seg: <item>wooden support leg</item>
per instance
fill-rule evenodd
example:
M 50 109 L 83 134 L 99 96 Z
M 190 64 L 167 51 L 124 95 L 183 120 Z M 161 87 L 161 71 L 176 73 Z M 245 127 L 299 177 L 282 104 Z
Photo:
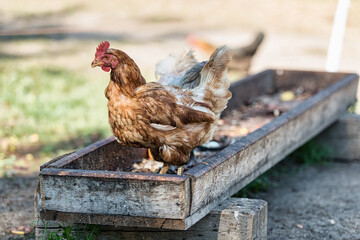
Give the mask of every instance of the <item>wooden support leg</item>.
M 109 240 L 114 239 L 157 239 L 161 240 L 170 239 L 178 240 L 183 239 L 227 239 L 264 240 L 267 236 L 267 203 L 263 200 L 239 198 L 230 198 L 217 207 L 206 216 L 186 231 L 142 228 L 138 228 L 107 226 L 97 226 L 100 232 L 96 234 L 96 239 L 105 239 Z M 45 231 L 44 221 L 40 221 L 36 229 L 36 239 L 41 239 Z M 50 224 L 48 224 L 47 233 L 61 230 L 61 228 L 55 226 L 56 222 L 50 220 Z M 84 229 L 84 225 L 73 225 L 73 233 L 80 229 Z M 81 232 L 84 236 L 88 236 L 91 229 Z M 69 226 L 69 223 L 56 223 L 62 226 Z
M 344 161 L 360 160 L 360 115 L 354 114 L 344 114 L 341 118 L 318 136 L 316 138 L 321 144 L 332 150 L 331 153 L 331 157 Z

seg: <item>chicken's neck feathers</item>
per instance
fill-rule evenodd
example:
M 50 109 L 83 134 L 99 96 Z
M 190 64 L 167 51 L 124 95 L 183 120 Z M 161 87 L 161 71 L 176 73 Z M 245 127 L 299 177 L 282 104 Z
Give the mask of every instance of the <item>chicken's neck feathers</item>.
M 140 70 L 135 63 L 131 63 L 133 64 L 120 64 L 113 69 L 111 70 L 110 77 L 110 82 L 111 82 L 115 83 L 108 86 L 112 88 L 111 90 L 119 91 L 122 94 L 130 97 L 134 95 L 135 91 L 135 89 L 147 83 L 141 74 Z

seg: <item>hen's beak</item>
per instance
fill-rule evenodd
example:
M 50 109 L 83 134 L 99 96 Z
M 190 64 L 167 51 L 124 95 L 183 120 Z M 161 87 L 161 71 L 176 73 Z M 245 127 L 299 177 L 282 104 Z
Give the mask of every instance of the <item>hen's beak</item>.
M 103 63 L 101 61 L 95 60 L 91 63 L 91 67 L 93 68 L 97 66 L 99 66 Z

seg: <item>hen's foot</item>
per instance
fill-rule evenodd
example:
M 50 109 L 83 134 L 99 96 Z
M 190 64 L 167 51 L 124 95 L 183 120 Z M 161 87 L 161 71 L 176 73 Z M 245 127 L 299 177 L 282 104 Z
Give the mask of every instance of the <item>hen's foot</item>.
M 184 171 L 184 166 L 179 166 L 181 167 L 178 167 L 177 171 L 177 175 L 182 175 Z
M 164 164 L 159 173 L 160 174 L 166 174 L 169 168 L 170 164 L 168 163 L 164 163 Z

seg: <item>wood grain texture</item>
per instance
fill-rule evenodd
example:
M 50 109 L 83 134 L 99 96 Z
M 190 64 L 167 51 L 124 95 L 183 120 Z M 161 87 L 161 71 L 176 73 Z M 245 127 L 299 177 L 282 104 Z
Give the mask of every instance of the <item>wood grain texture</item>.
M 180 240 L 185 239 L 231 239 L 262 240 L 267 238 L 267 203 L 263 200 L 239 198 L 230 198 L 219 205 L 203 219 L 186 231 L 169 230 L 148 228 L 144 228 L 104 226 L 98 226 L 101 232 L 97 235 L 97 239 L 155 239 L 163 240 L 168 239 Z M 39 221 L 36 227 L 36 236 L 38 240 L 44 235 L 45 225 L 47 223 L 47 231 L 50 232 L 61 230 L 58 225 L 65 226 L 73 226 L 73 230 L 84 229 L 85 226 L 80 224 L 75 225 L 59 221 L 53 222 Z
M 54 211 L 48 210 L 46 211 L 40 210 L 40 218 L 45 221 L 55 222 L 70 223 L 104 225 L 115 226 L 132 227 L 137 226 L 135 227 L 150 228 L 148 227 L 159 229 L 176 229 L 183 230 L 187 228 L 183 219 L 167 219 L 161 218 L 141 217 L 121 215 L 100 214 L 88 213 L 78 213 Z
M 129 170 L 134 161 L 141 159 L 146 156 L 147 152 L 146 149 L 120 145 L 113 136 L 90 145 L 78 151 L 61 156 L 41 166 L 41 169 L 46 168 L 59 168 L 72 169 L 95 170 L 108 170 L 112 171 L 119 170 L 124 171 Z
M 45 219 L 90 223 L 163 228 L 170 229 L 188 229 L 205 216 L 221 203 L 282 159 L 298 147 L 319 133 L 339 118 L 350 104 L 354 102 L 358 76 L 353 74 L 268 70 L 231 85 L 233 96 L 228 111 L 238 107 L 256 96 L 282 88 L 286 89 L 296 86 L 312 89 L 317 87 L 324 88 L 312 97 L 259 129 L 231 145 L 189 170 L 182 176 L 122 172 L 114 171 L 120 164 L 124 170 L 137 158 L 146 154 L 144 149 L 134 149 L 119 145 L 112 137 L 44 165 L 40 172 L 41 211 Z
M 349 161 L 360 160 L 360 115 L 352 114 L 344 114 L 341 118 L 328 128 L 321 134 L 316 139 L 329 149 L 333 158 L 338 159 L 345 161 Z
M 95 214 L 120 215 L 182 219 L 189 215 L 190 196 L 189 187 L 189 178 L 186 176 L 162 176 L 154 173 L 152 177 L 141 175 L 132 173 L 122 174 L 119 172 L 111 172 L 68 170 L 44 169 L 40 175 L 40 183 L 41 205 L 45 210 L 52 210 L 62 212 L 69 212 Z
M 294 150 L 323 130 L 341 116 L 343 112 L 350 104 L 354 102 L 357 84 L 357 75 L 348 75 L 343 81 L 335 83 L 312 97 L 295 108 L 275 119 L 266 125 L 206 160 L 204 164 L 199 164 L 185 173 L 192 178 L 192 204 L 190 214 L 199 219 L 207 214 L 209 210 L 208 206 L 214 202 L 219 202 L 229 197 L 251 181 L 274 165 Z
M 273 70 L 274 78 L 274 85 L 276 89 L 281 89 L 286 90 L 291 89 L 295 86 L 302 86 L 306 90 L 323 89 L 330 86 L 332 84 L 339 81 L 339 80 L 349 76 L 349 73 L 338 73 L 340 72 L 335 73 L 310 71 L 284 70 L 279 69 Z

